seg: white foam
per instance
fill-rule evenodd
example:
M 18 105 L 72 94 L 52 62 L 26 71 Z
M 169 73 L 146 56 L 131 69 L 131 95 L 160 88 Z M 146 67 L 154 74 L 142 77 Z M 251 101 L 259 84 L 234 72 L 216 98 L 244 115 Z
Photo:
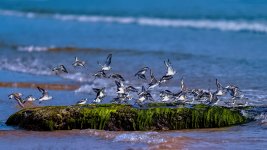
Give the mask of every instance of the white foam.
M 52 47 L 47 47 L 37 46 L 31 45 L 29 46 L 19 46 L 17 49 L 20 51 L 33 52 L 37 52 L 46 51 L 50 49 L 50 48 L 54 48 Z
M 1 59 L 0 64 L 1 62 L 0 69 L 4 69 L 17 72 L 29 73 L 39 75 L 51 75 L 51 71 L 47 69 L 44 67 L 40 66 L 40 64 L 38 60 L 36 59 L 32 59 L 31 62 L 27 62 L 24 60 L 20 60 L 22 59 L 18 58 L 11 62 L 6 59 Z
M 151 144 L 158 143 L 166 142 L 166 138 L 165 140 L 162 136 L 158 136 L 161 135 L 156 132 L 141 132 L 139 133 L 126 133 L 118 135 L 115 137 L 114 141 L 119 142 L 138 142 Z
M 31 12 L 24 12 L 8 10 L 0 10 L 0 15 L 16 16 L 23 17 L 31 18 L 38 17 L 51 17 L 58 20 L 67 21 L 91 22 L 113 23 L 126 24 L 135 24 L 143 26 L 151 26 L 164 27 L 183 28 L 206 29 L 212 29 L 224 31 L 247 31 L 254 32 L 267 33 L 267 23 L 260 22 L 247 20 L 226 20 L 221 19 L 217 20 L 205 19 L 168 19 L 160 18 L 138 17 L 123 17 L 105 16 L 83 15 L 72 15 L 64 14 L 44 15 Z

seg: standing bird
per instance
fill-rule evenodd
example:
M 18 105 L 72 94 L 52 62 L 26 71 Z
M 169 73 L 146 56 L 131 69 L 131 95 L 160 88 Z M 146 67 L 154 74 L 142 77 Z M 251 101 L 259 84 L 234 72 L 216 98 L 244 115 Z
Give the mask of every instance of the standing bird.
M 111 70 L 111 68 L 110 64 L 111 66 L 112 54 L 109 54 L 107 57 L 104 65 L 101 65 L 98 61 L 98 64 L 102 67 L 101 70 L 103 71 L 107 71 Z
M 85 61 L 82 61 L 77 58 L 79 57 L 75 57 L 75 60 L 73 64 L 71 64 L 75 67 L 79 67 L 77 66 L 84 67 L 85 65 Z
M 56 73 L 54 74 L 59 74 L 63 72 L 64 73 L 68 73 L 68 72 L 65 66 L 64 65 L 60 65 L 60 66 L 55 67 L 51 70 L 54 72 Z
M 44 101 L 51 100 L 52 98 L 52 96 L 49 96 L 48 91 L 38 86 L 37 89 L 41 92 L 42 96 L 38 99 L 39 101 L 40 104 L 43 100 Z
M 105 88 L 97 89 L 99 88 L 93 88 L 93 91 L 97 94 L 95 100 L 94 98 L 93 103 L 98 103 L 102 102 L 104 97 L 106 96 L 105 93 Z
M 139 78 L 146 80 L 146 76 L 145 75 L 147 71 L 149 68 L 150 67 L 143 67 L 142 69 L 138 71 L 135 75 L 136 76 Z

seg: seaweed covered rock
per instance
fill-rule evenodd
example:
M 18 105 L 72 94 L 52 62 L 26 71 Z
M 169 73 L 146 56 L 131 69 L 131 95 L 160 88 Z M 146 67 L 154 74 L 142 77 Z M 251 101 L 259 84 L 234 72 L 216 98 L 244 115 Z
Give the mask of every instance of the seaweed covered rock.
M 139 108 L 135 108 L 129 105 L 109 104 L 104 104 L 100 105 L 86 105 L 78 106 L 80 105 L 70 106 L 50 106 L 31 108 L 27 108 L 19 111 L 9 117 L 6 123 L 8 125 L 13 125 L 30 130 L 58 130 L 81 129 L 100 129 L 117 131 L 124 130 L 130 131 L 143 130 L 172 130 L 185 129 L 204 128 L 223 127 L 245 123 L 247 121 L 245 117 L 241 115 L 238 110 L 232 110 L 228 108 L 220 107 L 216 106 L 196 105 L 191 108 L 182 107 L 178 106 L 170 108 L 166 107 L 149 107 L 141 109 Z M 154 106 L 159 106 L 160 105 L 152 105 Z

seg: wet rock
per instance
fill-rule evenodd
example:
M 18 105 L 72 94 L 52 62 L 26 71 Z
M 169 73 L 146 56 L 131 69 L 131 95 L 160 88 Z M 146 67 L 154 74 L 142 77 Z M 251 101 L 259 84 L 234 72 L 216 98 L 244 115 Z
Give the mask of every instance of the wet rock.
M 146 108 L 138 109 L 140 108 L 135 108 L 129 105 L 109 104 L 104 104 L 94 105 L 59 106 L 50 106 L 31 108 L 26 108 L 17 112 L 9 117 L 6 123 L 8 125 L 18 126 L 25 129 L 32 130 L 59 130 L 82 129 L 94 129 L 118 131 L 135 131 L 140 130 L 144 131 L 149 130 L 171 130 L 186 129 L 205 128 L 222 127 L 240 124 L 247 122 L 246 118 L 242 116 L 239 110 L 233 110 L 224 107 L 200 105 L 196 105 L 191 108 L 187 108 L 183 106 L 172 106 L 171 108 L 165 107 L 156 107 L 163 105 L 159 104 L 155 104 L 151 107 L 147 106 Z

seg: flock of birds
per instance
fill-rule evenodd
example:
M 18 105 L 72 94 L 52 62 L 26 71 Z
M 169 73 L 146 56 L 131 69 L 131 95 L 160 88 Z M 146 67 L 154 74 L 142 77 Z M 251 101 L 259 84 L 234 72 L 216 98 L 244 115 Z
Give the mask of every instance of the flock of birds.
M 171 60 L 164 61 L 167 71 L 158 81 L 155 77 L 152 71 L 149 67 L 144 67 L 139 70 L 134 76 L 141 80 L 149 82 L 147 86 L 142 86 L 141 90 L 130 85 L 124 85 L 126 84 L 125 80 L 121 74 L 115 73 L 107 74 L 112 70 L 111 63 L 112 58 L 112 54 L 109 54 L 106 59 L 104 65 L 97 62 L 101 69 L 93 75 L 95 78 L 105 78 L 114 79 L 117 89 L 116 94 L 118 96 L 111 100 L 112 103 L 127 103 L 133 99 L 132 93 L 137 93 L 138 97 L 135 100 L 135 104 L 141 106 L 147 101 L 155 101 L 151 94 L 151 90 L 169 81 L 173 78 L 176 73 L 170 61 Z M 217 90 L 213 92 L 209 90 L 199 89 L 191 89 L 187 88 L 182 77 L 180 84 L 180 88 L 181 90 L 176 93 L 174 93 L 169 90 L 160 91 L 160 97 L 162 102 L 177 102 L 193 104 L 196 103 L 203 103 L 213 105 L 219 105 L 221 102 L 226 103 L 220 98 L 227 95 L 231 96 L 231 105 L 234 106 L 245 106 L 248 104 L 247 102 L 237 103 L 237 100 L 245 99 L 240 90 L 238 86 L 232 85 L 224 86 L 216 79 L 216 84 Z M 37 99 L 30 95 L 23 99 L 21 93 L 13 93 L 9 95 L 9 99 L 14 99 L 18 102 L 19 106 L 24 107 L 24 103 L 33 101 L 38 100 L 40 103 L 44 101 L 50 100 L 53 98 L 48 93 L 48 91 L 40 87 L 37 87 L 38 91 L 41 92 L 41 97 Z M 101 88 L 95 88 L 91 89 L 96 93 L 96 96 L 92 103 L 101 103 L 106 96 L 105 87 Z M 64 65 L 60 65 L 53 68 L 52 70 L 56 75 L 64 73 L 69 73 Z M 77 67 L 85 67 L 86 64 L 85 61 L 80 60 L 75 56 L 75 60 L 72 64 L 72 66 Z M 88 99 L 82 99 L 76 103 L 81 105 L 87 103 Z M 148 80 L 147 75 L 148 73 L 150 77 Z

